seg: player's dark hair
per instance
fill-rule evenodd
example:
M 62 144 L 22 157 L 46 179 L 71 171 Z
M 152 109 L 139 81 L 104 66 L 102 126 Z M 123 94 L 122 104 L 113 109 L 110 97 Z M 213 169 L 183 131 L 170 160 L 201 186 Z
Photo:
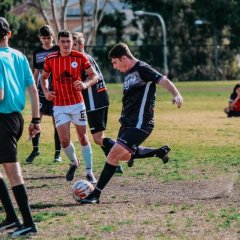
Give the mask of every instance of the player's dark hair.
M 239 88 L 240 88 L 240 84 L 236 84 L 233 89 L 233 91 L 230 97 L 231 99 L 235 99 L 237 96 L 236 90 Z
M 70 31 L 66 29 L 62 30 L 58 33 L 58 39 L 59 41 L 60 37 L 71 37 L 72 39 L 72 35 L 71 31 Z
M 1 17 L 0 18 L 0 40 L 4 38 L 8 33 L 10 30 L 9 24 L 7 20 L 5 19 L 7 18 Z
M 114 58 L 119 58 L 123 56 L 126 56 L 131 59 L 134 59 L 134 57 L 131 52 L 128 46 L 124 43 L 119 43 L 113 47 L 109 52 L 108 57 L 109 59 Z
M 50 37 L 48 36 L 53 36 L 54 34 L 54 33 L 52 29 L 49 25 L 46 25 L 42 26 L 39 30 L 39 35 L 41 36 Z

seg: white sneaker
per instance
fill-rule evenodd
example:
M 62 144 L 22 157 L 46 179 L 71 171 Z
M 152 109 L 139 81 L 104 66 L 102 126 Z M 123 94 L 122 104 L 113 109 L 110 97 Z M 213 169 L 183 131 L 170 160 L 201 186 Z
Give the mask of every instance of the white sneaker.
M 97 181 L 94 175 L 92 174 L 87 174 L 86 177 L 87 180 L 93 184 L 96 184 L 97 182 Z

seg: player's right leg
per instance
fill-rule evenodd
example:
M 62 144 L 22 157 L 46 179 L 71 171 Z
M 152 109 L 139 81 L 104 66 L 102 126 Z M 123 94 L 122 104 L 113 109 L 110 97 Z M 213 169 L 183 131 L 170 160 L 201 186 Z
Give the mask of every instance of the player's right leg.
M 66 174 L 66 180 L 69 181 L 73 180 L 75 173 L 75 172 L 79 165 L 79 162 L 76 155 L 75 148 L 73 144 L 70 140 L 70 133 L 71 115 L 67 113 L 66 114 L 67 109 L 64 105 L 64 107 L 56 107 L 55 105 L 54 110 L 54 115 L 55 123 L 60 141 L 63 149 L 66 155 L 70 161 L 70 165 L 69 169 Z
M 14 196 L 18 205 L 21 214 L 23 218 L 23 222 L 24 226 L 30 226 L 34 225 L 29 206 L 28 199 L 23 179 L 19 162 L 17 162 L 17 143 L 21 136 L 23 131 L 23 119 L 20 113 L 13 113 L 8 115 L 0 116 L 0 126 L 1 130 L 0 139 L 0 163 L 3 164 L 6 174 L 10 182 Z M 0 175 L 0 199 L 5 210 L 6 214 L 6 218 L 0 225 L 0 229 L 1 231 L 12 228 L 19 227 L 20 223 L 18 219 L 11 201 L 8 190 L 1 174 Z

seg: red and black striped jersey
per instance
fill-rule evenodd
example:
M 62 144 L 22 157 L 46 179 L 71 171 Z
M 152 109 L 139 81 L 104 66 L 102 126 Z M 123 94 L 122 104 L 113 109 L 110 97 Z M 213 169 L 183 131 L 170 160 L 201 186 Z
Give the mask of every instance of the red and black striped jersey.
M 60 106 L 73 105 L 78 103 L 83 102 L 83 97 L 81 91 L 75 88 L 73 84 L 76 80 L 82 80 L 81 75 L 82 71 L 87 69 L 92 65 L 87 58 L 83 53 L 73 50 L 70 55 L 66 56 L 61 56 L 60 52 L 55 52 L 48 55 L 45 61 L 44 66 L 44 71 L 48 73 L 52 73 L 53 83 L 53 88 L 56 96 L 53 101 L 55 106 Z

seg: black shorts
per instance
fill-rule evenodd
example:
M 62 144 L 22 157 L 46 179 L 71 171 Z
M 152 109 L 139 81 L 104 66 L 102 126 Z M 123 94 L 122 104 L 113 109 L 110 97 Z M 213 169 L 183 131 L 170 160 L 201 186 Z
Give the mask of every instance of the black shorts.
M 17 143 L 21 136 L 23 131 L 24 120 L 23 119 L 21 113 L 13 112 L 15 113 L 7 114 L 0 113 L 0 130 L 1 128 L 0 137 L 0 164 L 4 163 L 8 163 L 17 162 Z
M 102 131 L 104 131 L 106 129 L 108 113 L 108 107 L 106 107 L 93 111 L 87 112 L 87 116 L 88 122 L 89 127 L 92 134 Z
M 147 139 L 147 138 L 151 133 L 152 132 L 148 132 L 141 129 L 129 127 L 130 128 L 125 127 L 121 127 L 118 134 L 117 142 L 128 150 L 133 154 L 137 149 L 138 146 Z
M 40 113 L 44 115 L 53 116 L 53 101 L 49 101 L 44 97 L 40 96 L 39 99 L 39 109 Z

